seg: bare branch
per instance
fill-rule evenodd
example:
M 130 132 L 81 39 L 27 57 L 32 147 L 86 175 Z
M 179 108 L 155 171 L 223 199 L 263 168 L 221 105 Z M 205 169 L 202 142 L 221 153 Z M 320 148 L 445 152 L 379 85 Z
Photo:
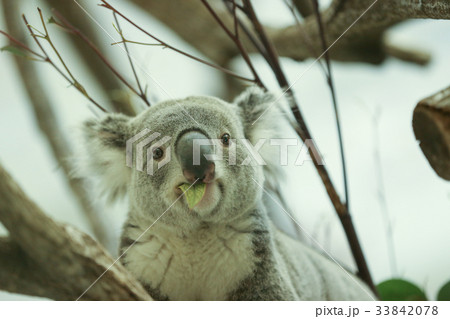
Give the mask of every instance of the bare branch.
M 102 244 L 111 249 L 112 240 L 111 235 L 101 218 L 99 213 L 92 205 L 84 184 L 82 180 L 70 177 L 73 169 L 68 159 L 71 157 L 70 144 L 59 124 L 55 114 L 52 108 L 52 104 L 45 92 L 46 92 L 41 80 L 38 75 L 35 65 L 27 61 L 21 57 L 13 57 L 29 98 L 36 121 L 41 131 L 47 139 L 53 154 L 63 171 L 67 181 L 83 213 L 87 219 L 92 230 L 95 236 Z M 17 35 L 22 39 L 26 39 L 26 34 L 17 19 L 13 18 L 18 16 L 19 8 L 18 3 L 13 1 L 3 2 L 6 24 L 10 32 Z
M 338 108 L 336 95 L 331 66 L 330 58 L 328 50 L 328 45 L 326 41 L 326 32 L 323 23 L 321 14 L 319 10 L 319 4 L 318 0 L 312 0 L 313 5 L 314 13 L 317 19 L 318 28 L 319 28 L 320 39 L 322 43 L 322 49 L 324 53 L 323 55 L 325 59 L 326 70 L 325 74 L 331 94 L 337 129 L 340 152 L 343 178 L 344 184 L 345 203 L 348 213 L 350 209 L 349 197 L 348 182 L 346 159 L 345 155 L 343 143 L 343 138 L 342 134 L 340 117 Z
M 384 50 L 387 55 L 391 56 L 403 61 L 412 63 L 424 66 L 428 64 L 431 60 L 431 54 L 418 48 L 409 48 L 402 46 L 397 45 L 399 44 L 394 43 L 388 39 L 383 40 Z
M 18 245 L 9 238 L 0 237 L 0 290 L 21 294 L 47 298 L 54 299 L 64 299 L 60 296 L 70 294 L 67 290 L 63 292 L 63 287 L 59 287 L 60 285 L 51 278 L 32 260 L 28 257 Z
M 98 211 L 94 209 L 92 205 L 84 184 L 82 180 L 70 177 L 73 169 L 68 159 L 71 158 L 70 144 L 61 127 L 59 126 L 57 118 L 52 108 L 52 103 L 45 93 L 46 91 L 39 76 L 34 64 L 30 63 L 21 57 L 15 56 L 14 60 L 17 67 L 30 102 L 37 123 L 41 131 L 46 138 L 49 144 L 54 157 L 61 167 L 68 183 L 83 213 L 89 222 L 89 224 L 95 236 L 102 244 L 111 249 L 112 240 L 112 236 L 103 222 Z M 21 21 L 14 18 L 19 15 L 19 3 L 12 1 L 4 1 L 3 5 L 5 16 L 5 20 L 8 30 L 22 39 L 26 39 L 26 34 L 18 21 Z M 23 43 L 24 48 L 28 47 Z
M 236 10 L 237 6 L 234 0 L 231 3 L 231 13 L 233 17 L 233 26 L 234 32 L 230 31 L 227 26 L 223 23 L 222 19 L 217 15 L 215 11 L 210 5 L 207 0 L 201 0 L 204 5 L 217 22 L 225 32 L 233 41 L 238 49 L 242 57 L 248 66 L 254 78 L 255 83 L 262 88 L 266 88 L 265 87 L 260 78 L 245 48 L 244 47 L 239 35 L 239 20 L 237 16 Z
M 344 61 L 359 61 L 373 63 L 381 63 L 390 52 L 384 50 L 384 32 L 393 25 L 404 20 L 415 18 L 450 19 L 450 4 L 446 1 L 430 0 L 417 2 L 412 0 L 377 1 L 373 0 L 334 0 L 329 8 L 322 13 L 327 36 L 327 43 L 332 43 L 342 35 L 354 21 L 361 17 L 360 21 L 351 28 L 345 34 L 330 51 L 330 56 L 334 59 Z M 281 29 L 269 29 L 269 34 L 279 51 L 280 55 L 302 60 L 310 56 L 310 52 L 302 47 L 303 38 L 301 34 L 306 32 L 313 41 L 314 47 L 320 48 L 319 31 L 312 16 L 306 19 L 301 28 L 291 26 Z
M 385 34 L 389 27 L 404 20 L 412 18 L 450 19 L 450 11 L 448 1 L 440 0 L 431 0 L 421 1 L 405 0 L 383 1 L 379 0 L 333 47 L 330 51 L 330 57 L 335 60 L 347 62 L 363 62 L 377 64 L 381 63 L 393 52 L 385 49 Z M 239 51 L 231 39 L 226 36 L 213 18 L 204 12 L 201 1 L 172 0 L 168 1 L 142 0 L 131 0 L 168 26 L 186 41 L 195 47 L 206 56 L 221 65 L 226 65 L 232 58 L 239 55 Z M 285 28 L 265 28 L 280 56 L 288 57 L 298 60 L 302 60 L 318 56 L 312 52 L 322 52 L 318 27 L 314 16 L 308 16 L 302 24 L 300 29 L 296 24 Z M 360 16 L 376 0 L 334 0 L 329 8 L 323 11 L 323 20 L 327 35 L 327 43 L 331 44 Z M 216 10 L 218 15 L 226 25 L 233 25 L 232 17 Z M 243 38 L 243 45 L 251 52 L 259 52 L 250 42 Z M 423 64 L 422 60 L 406 58 L 403 60 Z M 406 49 L 402 49 L 405 53 L 393 56 L 400 58 L 405 57 Z M 305 42 L 305 33 L 311 40 L 310 44 Z M 190 19 L 193 15 L 197 19 Z
M 432 167 L 439 176 L 446 180 L 450 180 L 450 87 L 449 87 L 419 102 L 414 111 L 413 122 L 413 127 L 416 138 L 420 143 L 422 151 Z
M 35 34 L 32 27 L 29 24 L 24 14 L 22 17 L 29 31 L 31 36 L 34 40 L 41 51 L 44 57 L 44 61 L 48 63 L 68 82 L 72 85 L 90 101 L 97 107 L 104 112 L 107 110 L 104 108 L 89 95 L 86 90 L 74 77 L 67 66 L 51 40 L 47 31 L 44 36 Z M 38 39 L 41 38 L 47 41 L 55 52 L 57 54 L 58 58 L 69 75 L 66 75 L 53 61 L 46 52 Z M 42 12 L 38 9 L 45 31 L 46 31 L 45 23 L 43 19 Z M 12 38 L 12 36 L 10 35 L 7 37 Z
M 10 257 L 24 262 L 16 265 L 18 271 L 24 272 L 28 269 L 36 270 L 36 274 L 40 278 L 33 278 L 33 272 L 24 278 L 30 281 L 26 288 L 22 279 L 18 279 L 14 284 L 9 280 L 1 284 L 0 288 L 19 293 L 24 293 L 61 300 L 76 300 L 99 276 L 108 271 L 96 284 L 84 294 L 83 300 L 147 300 L 151 299 L 139 282 L 130 275 L 120 263 L 115 263 L 112 257 L 92 238 L 70 226 L 57 223 L 45 215 L 36 204 L 29 199 L 6 171 L 0 165 L 0 221 L 9 230 L 10 240 L 0 240 L 0 257 L 6 260 Z M 0 263 L 0 277 L 14 276 L 16 268 L 12 269 L 12 261 L 7 263 Z M 45 280 L 45 285 L 40 284 Z
M 110 71 L 103 63 L 99 63 L 98 56 L 78 37 L 66 37 L 75 47 L 77 53 L 81 56 L 82 60 L 86 65 L 86 69 L 97 82 L 110 99 L 113 111 L 132 116 L 136 114 L 135 110 L 128 102 L 121 99 L 113 98 L 115 92 L 122 91 L 123 87 L 120 82 L 116 77 L 110 75 Z M 44 0 L 49 6 L 59 11 L 67 20 L 72 21 L 81 32 L 94 43 L 104 43 L 102 33 L 101 35 L 97 32 L 99 28 L 93 25 L 92 21 L 82 9 L 73 1 L 49 0 Z
M 149 32 L 145 30 L 108 3 L 107 1 L 101 0 L 102 2 L 101 6 L 105 7 L 118 15 L 137 29 L 151 38 L 156 41 L 164 47 L 174 51 L 191 59 L 219 70 L 224 73 L 245 81 L 251 82 L 255 83 L 255 80 L 242 76 L 232 71 L 225 68 L 192 55 L 177 48 L 160 39 Z
M 313 14 L 314 12 L 313 5 L 311 0 L 293 0 L 292 2 L 298 11 L 303 17 L 307 17 Z
M 222 29 L 200 1 L 170 0 L 171 1 L 148 0 L 132 0 L 130 1 L 138 5 L 166 25 L 188 43 L 193 46 L 209 59 L 221 65 L 227 65 L 228 61 L 239 53 L 233 41 L 224 33 Z M 227 12 L 218 13 L 226 25 L 232 25 L 233 22 Z
M 54 12 L 57 17 L 62 23 L 57 25 L 62 25 L 67 30 L 77 36 L 81 39 L 94 51 L 97 56 L 116 77 L 135 94 L 142 99 L 147 106 L 151 106 L 146 96 L 143 92 L 139 92 L 125 79 L 99 50 L 92 41 L 88 38 L 78 29 L 74 26 L 57 11 L 55 9 Z
M 117 30 L 120 35 L 123 42 L 125 51 L 127 55 L 130 65 L 138 87 L 139 93 L 140 96 L 145 98 L 145 101 L 148 106 L 150 106 L 150 104 L 146 96 L 146 91 L 144 91 L 141 84 L 134 65 L 133 60 L 130 54 L 128 47 L 127 42 L 123 34 L 123 32 L 120 26 L 120 24 L 116 14 L 114 12 L 113 14 L 114 20 L 117 26 Z

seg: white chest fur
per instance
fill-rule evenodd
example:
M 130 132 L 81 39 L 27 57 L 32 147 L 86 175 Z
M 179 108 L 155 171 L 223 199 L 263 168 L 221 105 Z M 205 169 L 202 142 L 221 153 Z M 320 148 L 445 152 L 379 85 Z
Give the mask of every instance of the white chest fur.
M 183 238 L 160 231 L 147 234 L 136 243 L 133 247 L 129 249 L 124 257 L 128 269 L 140 280 L 159 290 L 162 295 L 168 296 L 170 300 L 225 300 L 230 292 L 237 288 L 239 283 L 252 273 L 254 265 L 251 237 L 248 233 L 239 232 L 227 226 L 218 226 L 218 227 L 203 229 L 190 236 Z

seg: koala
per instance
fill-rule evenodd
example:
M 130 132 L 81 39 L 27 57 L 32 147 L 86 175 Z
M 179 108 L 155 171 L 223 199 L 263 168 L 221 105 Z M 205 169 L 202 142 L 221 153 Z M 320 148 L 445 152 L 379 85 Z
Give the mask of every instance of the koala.
M 269 185 L 276 186 L 276 160 L 262 150 L 265 165 L 256 164 L 244 140 L 255 146 L 260 139 L 279 135 L 280 127 L 285 126 L 274 95 L 255 87 L 250 87 L 231 104 L 215 97 L 198 96 L 160 102 L 133 118 L 118 114 L 111 114 L 102 119 L 95 119 L 85 122 L 83 128 L 84 143 L 88 154 L 86 161 L 87 174 L 97 176 L 102 189 L 112 200 L 127 195 L 129 203 L 128 216 L 123 228 L 120 247 L 121 262 L 142 284 L 155 300 L 374 300 L 369 288 L 356 277 L 305 244 L 280 230 L 269 216 L 274 215 L 273 205 L 266 205 Z M 141 141 L 146 137 L 135 139 L 145 129 L 160 136 L 148 143 L 147 157 L 143 164 L 147 169 L 141 170 L 126 165 L 128 155 L 136 156 L 138 152 L 129 150 L 131 140 Z M 205 183 L 204 195 L 198 204 L 190 208 L 180 185 L 196 183 Z M 198 149 L 200 159 L 194 164 L 193 143 L 198 140 L 217 141 Z M 220 149 L 223 158 L 208 156 Z M 285 214 L 280 210 L 275 214 Z M 152 174 L 147 173 L 150 166 Z M 159 142 L 166 136 L 164 143 Z

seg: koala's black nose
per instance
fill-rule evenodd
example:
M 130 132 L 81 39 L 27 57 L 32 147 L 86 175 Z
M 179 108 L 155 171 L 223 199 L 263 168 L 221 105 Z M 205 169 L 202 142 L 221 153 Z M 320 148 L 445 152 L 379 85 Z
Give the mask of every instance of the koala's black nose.
M 188 181 L 192 183 L 198 179 L 206 183 L 210 182 L 214 179 L 215 171 L 215 165 L 211 157 L 214 153 L 214 147 L 209 139 L 202 133 L 196 131 L 192 131 L 183 134 L 176 143 L 176 153 L 182 168 L 183 174 L 187 179 Z

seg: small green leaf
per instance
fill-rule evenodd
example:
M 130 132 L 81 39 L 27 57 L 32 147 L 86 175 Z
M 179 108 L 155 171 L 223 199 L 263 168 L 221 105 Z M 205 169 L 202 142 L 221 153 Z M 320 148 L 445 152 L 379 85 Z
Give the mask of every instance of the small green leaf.
M 2 47 L 0 50 L 1 52 L 6 51 L 11 53 L 17 56 L 22 57 L 27 57 L 27 53 L 16 47 L 9 45 L 8 46 Z
M 440 301 L 450 301 L 450 281 L 449 281 L 442 287 L 438 293 L 437 300 Z
M 205 193 L 206 189 L 206 184 L 204 183 L 200 183 L 192 185 L 189 184 L 183 184 L 178 187 L 183 191 L 187 201 L 189 208 L 191 209 L 197 205 L 202 199 Z
M 427 298 L 423 291 L 413 283 L 406 281 L 402 279 L 392 279 L 380 283 L 377 287 L 378 292 L 382 301 L 423 301 L 427 300 Z
M 50 24 L 56 24 L 56 21 L 52 15 L 48 20 L 47 23 Z

